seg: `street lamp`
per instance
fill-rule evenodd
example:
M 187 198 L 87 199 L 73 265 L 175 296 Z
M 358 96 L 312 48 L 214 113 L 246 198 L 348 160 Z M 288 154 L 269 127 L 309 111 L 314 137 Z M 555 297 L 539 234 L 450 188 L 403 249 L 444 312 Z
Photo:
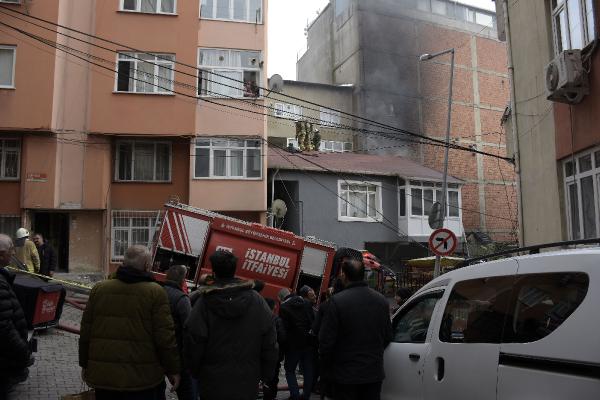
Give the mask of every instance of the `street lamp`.
M 448 108 L 447 125 L 445 143 L 445 151 L 444 166 L 442 190 L 442 199 L 441 203 L 442 209 L 442 217 L 441 221 L 443 226 L 447 213 L 447 182 L 448 168 L 449 146 L 451 123 L 452 99 L 453 89 L 454 69 L 455 49 L 451 48 L 443 51 L 431 54 L 423 54 L 418 58 L 421 62 L 430 60 L 439 56 L 444 55 L 449 53 L 451 56 L 451 64 L 449 85 Z M 434 271 L 434 277 L 438 277 L 440 275 L 441 267 L 441 257 L 437 254 L 436 257 Z

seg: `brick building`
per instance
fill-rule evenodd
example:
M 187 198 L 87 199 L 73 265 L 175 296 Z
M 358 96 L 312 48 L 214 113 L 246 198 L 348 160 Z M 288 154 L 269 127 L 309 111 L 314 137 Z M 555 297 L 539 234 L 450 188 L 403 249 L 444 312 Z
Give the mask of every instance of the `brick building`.
M 261 93 L 254 88 L 266 85 L 266 0 L 231 1 L 226 8 L 221 1 L 131 0 L 111 1 L 79 0 L 0 0 L 0 20 L 3 24 L 0 35 L 0 231 L 12 235 L 21 224 L 45 235 L 59 252 L 59 270 L 73 272 L 106 271 L 121 260 L 126 248 L 134 244 L 151 245 L 164 203 L 172 198 L 200 207 L 259 222 L 266 218 L 266 167 L 263 142 L 266 137 L 266 119 L 241 111 L 234 112 L 203 100 L 218 97 L 220 104 L 233 105 L 244 99 L 263 104 Z M 100 38 L 64 29 L 72 38 L 59 34 L 56 23 Z M 198 67 L 204 70 L 198 77 Z
M 505 137 L 500 124 L 509 99 L 510 90 L 505 44 L 497 40 L 495 13 L 446 0 L 404 0 L 391 2 L 382 0 L 336 0 L 331 2 L 308 28 L 308 51 L 298 60 L 298 80 L 336 85 L 353 84 L 355 100 L 355 113 L 370 119 L 443 141 L 445 136 L 450 60 L 442 57 L 420 63 L 418 55 L 456 48 L 456 58 L 451 135 L 452 143 L 505 157 L 506 153 Z M 515 242 L 517 235 L 516 199 L 513 166 L 504 160 L 459 150 L 450 150 L 449 174 L 465 181 L 462 191 L 462 212 L 465 231 L 478 240 L 486 241 L 488 236 L 498 242 Z M 410 137 L 396 131 L 397 138 L 391 139 L 372 134 L 358 136 L 359 148 L 377 154 L 395 154 L 407 157 L 438 171 L 443 169 L 443 152 L 441 147 L 413 143 Z M 364 123 L 363 128 L 378 130 Z

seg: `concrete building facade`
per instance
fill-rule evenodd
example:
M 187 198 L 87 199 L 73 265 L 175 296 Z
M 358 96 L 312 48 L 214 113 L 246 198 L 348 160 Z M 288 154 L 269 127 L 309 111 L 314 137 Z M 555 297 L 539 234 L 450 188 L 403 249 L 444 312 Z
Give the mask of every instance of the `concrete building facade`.
M 519 203 L 522 222 L 522 242 L 526 245 L 600 237 L 600 189 L 598 178 L 600 163 L 600 141 L 598 108 L 600 103 L 600 56 L 597 50 L 599 14 L 598 2 L 582 0 L 561 1 L 537 0 L 515 3 L 510 1 L 498 0 L 496 4 L 501 36 L 509 43 L 509 55 L 514 69 L 512 110 L 504 125 L 511 131 L 508 149 L 519 161 Z M 548 101 L 546 66 L 564 51 L 572 49 L 581 50 L 581 62 L 587 74 L 588 93 L 580 103 L 570 104 Z
M 0 184 L 3 194 L 0 204 L 0 230 L 11 235 L 21 225 L 44 234 L 59 251 L 59 270 L 74 272 L 107 271 L 119 263 L 128 245 L 151 245 L 164 203 L 172 199 L 257 222 L 266 221 L 266 118 L 256 115 L 255 107 L 265 104 L 259 87 L 266 86 L 267 0 L 230 1 L 224 9 L 222 1 L 130 0 L 96 1 L 91 0 L 1 1 L 0 22 L 5 23 L 0 31 L 0 136 L 2 165 Z M 79 31 L 62 28 L 57 33 L 57 24 Z
M 456 48 L 456 59 L 451 134 L 452 143 L 503 156 L 506 152 L 505 135 L 500 122 L 509 100 L 509 84 L 505 44 L 497 40 L 495 16 L 492 12 L 444 0 L 333 0 L 307 29 L 308 49 L 297 63 L 298 80 L 336 85 L 353 84 L 356 114 L 413 133 L 443 140 L 445 135 L 449 72 L 449 59 L 442 58 L 420 63 L 418 55 Z M 463 220 L 466 232 L 484 233 L 497 242 L 515 242 L 517 235 L 516 195 L 513 165 L 503 160 L 460 150 L 450 150 L 449 173 L 465 182 L 462 190 Z M 383 137 L 379 134 L 358 134 L 358 147 L 371 153 L 402 155 L 436 170 L 443 170 L 443 152 L 441 147 L 415 143 L 415 138 L 401 132 L 389 130 L 396 138 Z M 381 131 L 377 126 L 362 122 L 360 128 Z
M 305 122 L 313 124 L 313 130 L 318 132 L 321 138 L 320 151 L 329 152 L 351 152 L 356 148 L 355 121 L 342 113 L 352 114 L 354 110 L 353 86 L 338 86 L 309 82 L 286 80 L 279 92 L 272 92 L 269 97 L 268 104 L 270 108 L 268 118 L 268 141 L 274 146 L 281 148 L 287 148 L 290 144 L 298 149 L 296 122 Z M 347 129 L 339 128 L 346 125 Z

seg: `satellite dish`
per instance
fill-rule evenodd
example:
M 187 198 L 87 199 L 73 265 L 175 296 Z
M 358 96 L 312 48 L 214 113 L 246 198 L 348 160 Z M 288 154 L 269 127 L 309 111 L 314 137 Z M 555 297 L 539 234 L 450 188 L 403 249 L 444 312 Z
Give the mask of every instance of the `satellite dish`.
M 278 93 L 282 92 L 284 84 L 284 82 L 282 76 L 278 74 L 274 74 L 269 80 L 269 87 L 270 91 Z
M 441 203 L 436 201 L 432 206 L 428 218 L 428 222 L 431 229 L 439 229 L 443 227 L 443 220 L 444 220 L 442 212 L 442 207 Z
M 272 205 L 271 210 L 275 218 L 279 219 L 284 218 L 287 212 L 287 208 L 286 204 L 283 200 L 279 199 L 277 199 L 273 201 Z

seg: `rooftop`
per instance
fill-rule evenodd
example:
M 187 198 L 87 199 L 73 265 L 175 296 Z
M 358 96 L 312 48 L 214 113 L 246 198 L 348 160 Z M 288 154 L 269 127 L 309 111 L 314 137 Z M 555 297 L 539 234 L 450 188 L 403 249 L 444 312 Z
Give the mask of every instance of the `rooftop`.
M 282 150 L 277 149 L 269 151 L 268 157 L 268 168 L 273 169 L 354 174 L 381 176 L 395 176 L 407 179 L 415 179 L 435 181 L 442 181 L 444 175 L 436 170 L 426 167 L 406 158 L 390 155 L 381 155 L 350 153 L 333 153 L 317 152 L 289 153 Z M 464 183 L 459 179 L 448 175 L 448 183 Z

